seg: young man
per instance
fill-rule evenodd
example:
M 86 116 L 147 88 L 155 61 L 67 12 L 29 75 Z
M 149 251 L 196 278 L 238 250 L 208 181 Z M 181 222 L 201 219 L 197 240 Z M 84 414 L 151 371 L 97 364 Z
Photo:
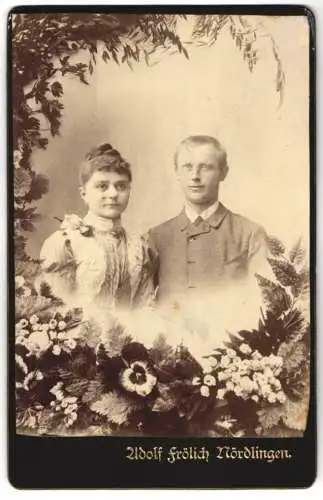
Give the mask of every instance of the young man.
M 162 302 L 169 299 L 174 303 L 177 299 L 212 294 L 228 290 L 227 285 L 242 283 L 260 269 L 266 258 L 265 231 L 261 227 L 242 216 L 232 212 L 219 201 L 219 185 L 226 177 L 228 170 L 226 150 L 214 137 L 199 135 L 189 137 L 181 142 L 175 155 L 175 168 L 185 199 L 185 206 L 180 214 L 151 230 L 150 237 L 157 252 L 158 270 L 156 278 L 158 289 L 158 300 Z

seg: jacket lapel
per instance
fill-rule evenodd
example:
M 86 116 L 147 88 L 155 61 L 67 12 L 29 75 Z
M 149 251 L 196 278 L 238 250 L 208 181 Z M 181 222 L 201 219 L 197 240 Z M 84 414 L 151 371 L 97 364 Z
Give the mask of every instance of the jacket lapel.
M 227 214 L 228 214 L 228 209 L 221 203 L 219 203 L 219 207 L 213 215 L 207 219 L 208 223 L 215 229 L 219 228 Z
M 186 214 L 185 209 L 182 210 L 178 217 L 178 223 L 181 231 L 186 231 L 188 236 L 194 236 L 210 232 L 211 227 L 217 229 L 221 224 L 228 212 L 228 210 L 219 202 L 219 206 L 215 213 L 205 220 L 196 225 L 189 220 Z

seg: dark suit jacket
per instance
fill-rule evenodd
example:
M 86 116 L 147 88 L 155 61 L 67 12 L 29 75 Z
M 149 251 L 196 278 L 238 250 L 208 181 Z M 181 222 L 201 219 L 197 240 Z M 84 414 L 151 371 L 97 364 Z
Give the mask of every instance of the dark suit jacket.
M 246 218 L 230 211 L 220 203 L 218 209 L 210 218 L 196 226 L 189 221 L 184 210 L 177 216 L 150 230 L 151 247 L 155 250 L 157 268 L 156 281 L 158 288 L 157 296 L 160 301 L 179 295 L 217 289 L 225 283 L 246 279 L 256 271 L 266 259 L 266 252 L 265 233 L 264 229 Z

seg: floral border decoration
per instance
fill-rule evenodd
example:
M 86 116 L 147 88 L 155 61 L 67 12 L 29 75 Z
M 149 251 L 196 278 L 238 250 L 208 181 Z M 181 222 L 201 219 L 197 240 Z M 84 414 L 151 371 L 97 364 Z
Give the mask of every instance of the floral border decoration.
M 271 255 L 269 262 L 277 279 L 273 281 L 257 275 L 264 299 L 264 309 L 261 313 L 258 328 L 250 331 L 243 330 L 231 335 L 224 346 L 213 351 L 207 356 L 210 368 L 207 372 L 184 345 L 171 347 L 161 334 L 150 349 L 132 339 L 118 322 L 102 335 L 95 323 L 83 320 L 81 310 L 68 311 L 45 289 L 37 293 L 28 277 L 16 276 L 16 403 L 17 431 L 21 433 L 47 435 L 168 435 L 240 437 L 245 436 L 301 436 L 306 427 L 309 398 L 309 371 L 310 361 L 309 338 L 310 329 L 307 307 L 309 300 L 309 277 L 300 240 L 289 253 L 277 238 L 268 238 Z

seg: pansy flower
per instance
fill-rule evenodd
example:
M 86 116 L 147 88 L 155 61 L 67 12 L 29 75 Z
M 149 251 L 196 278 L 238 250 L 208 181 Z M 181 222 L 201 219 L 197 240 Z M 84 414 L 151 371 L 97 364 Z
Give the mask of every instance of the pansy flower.
M 157 379 L 149 367 L 147 362 L 143 361 L 132 361 L 128 367 L 123 370 L 120 374 L 120 383 L 123 388 L 130 392 L 138 394 L 140 396 L 145 397 L 149 395 L 152 391 L 157 383 Z

